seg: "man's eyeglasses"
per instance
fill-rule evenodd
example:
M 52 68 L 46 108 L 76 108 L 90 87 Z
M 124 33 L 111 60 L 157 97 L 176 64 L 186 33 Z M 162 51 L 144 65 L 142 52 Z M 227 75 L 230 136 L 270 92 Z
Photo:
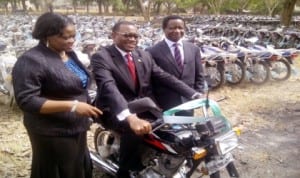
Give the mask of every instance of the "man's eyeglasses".
M 140 35 L 135 33 L 126 33 L 114 32 L 124 37 L 125 38 L 130 39 L 128 38 L 133 38 L 137 39 L 140 38 Z

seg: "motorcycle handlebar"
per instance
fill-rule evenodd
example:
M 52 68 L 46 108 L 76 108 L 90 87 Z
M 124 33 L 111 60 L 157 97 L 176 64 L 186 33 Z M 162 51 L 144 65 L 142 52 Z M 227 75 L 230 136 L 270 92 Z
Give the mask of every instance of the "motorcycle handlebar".
M 153 122 L 151 122 L 151 126 L 153 131 L 157 129 L 162 123 L 163 125 L 163 119 L 161 118 L 159 118 Z

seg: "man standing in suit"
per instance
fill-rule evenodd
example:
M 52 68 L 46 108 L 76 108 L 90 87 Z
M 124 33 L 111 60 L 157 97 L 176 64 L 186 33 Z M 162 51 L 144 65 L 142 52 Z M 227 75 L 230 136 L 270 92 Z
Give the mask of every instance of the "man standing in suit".
M 203 68 L 201 62 L 200 51 L 198 47 L 191 43 L 182 40 L 185 30 L 185 23 L 183 18 L 179 16 L 175 15 L 171 15 L 164 18 L 162 23 L 162 27 L 166 38 L 162 40 L 152 47 L 147 49 L 150 53 L 157 64 L 159 66 L 164 70 L 174 76 L 199 92 L 202 93 L 204 89 L 204 77 Z M 167 87 L 164 86 L 159 83 L 155 82 L 154 84 L 155 90 L 155 95 L 157 98 L 158 103 L 162 109 L 166 110 L 183 103 L 188 99 L 183 97 L 176 92 Z M 177 115 L 193 115 L 192 111 L 177 113 Z
M 193 99 L 199 97 L 199 93 L 194 90 L 173 76 L 165 72 L 155 64 L 149 53 L 136 48 L 139 36 L 137 32 L 137 29 L 133 23 L 126 21 L 122 21 L 115 24 L 111 34 L 114 44 L 103 49 L 92 56 L 91 63 L 98 90 L 98 94 L 96 100 L 96 106 L 108 112 L 103 114 L 107 116 L 100 119 L 104 124 L 112 129 L 117 130 L 121 135 L 119 168 L 117 176 L 124 178 L 129 177 L 129 170 L 141 170 L 140 156 L 138 152 L 141 141 L 140 135 L 149 133 L 152 129 L 149 122 L 140 118 L 134 113 L 130 113 L 128 106 L 128 102 L 141 97 L 149 97 L 153 99 L 153 94 L 151 81 L 155 80 L 166 87 L 172 88 L 181 95 L 187 98 Z

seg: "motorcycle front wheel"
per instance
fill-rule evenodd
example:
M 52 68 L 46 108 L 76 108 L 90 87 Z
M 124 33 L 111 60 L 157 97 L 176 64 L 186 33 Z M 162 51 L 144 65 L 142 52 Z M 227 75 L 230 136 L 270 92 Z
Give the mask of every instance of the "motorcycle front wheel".
M 272 79 L 276 80 L 277 81 L 283 81 L 288 79 L 291 75 L 291 67 L 287 60 L 283 59 L 279 59 L 281 60 L 273 61 L 270 64 L 270 70 Z
M 242 82 L 245 76 L 245 68 L 243 64 L 243 63 L 238 60 L 235 61 L 235 62 L 228 64 L 225 65 L 225 78 L 227 83 L 231 85 L 236 85 Z
M 220 88 L 224 83 L 225 79 L 224 75 L 224 71 L 218 67 L 216 66 L 206 66 L 205 69 L 208 79 L 207 77 L 208 86 L 209 84 L 210 88 L 215 89 Z
M 253 83 L 259 85 L 266 83 L 269 79 L 270 72 L 270 68 L 268 67 L 267 63 L 263 62 L 264 61 L 260 61 L 253 64 L 251 65 L 253 66 L 248 67 L 247 70 L 250 80 Z

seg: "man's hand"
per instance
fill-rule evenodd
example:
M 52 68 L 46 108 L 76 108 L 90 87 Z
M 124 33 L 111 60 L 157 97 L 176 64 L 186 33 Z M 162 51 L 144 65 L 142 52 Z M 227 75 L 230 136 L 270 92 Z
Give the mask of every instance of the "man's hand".
M 129 116 L 128 115 L 127 120 L 128 122 L 130 127 L 134 132 L 135 134 L 140 135 L 146 134 L 150 133 L 152 129 L 151 124 L 147 121 L 143 120 L 139 118 L 134 114 L 133 114 Z
M 201 93 L 198 92 L 194 94 L 193 93 L 192 100 L 197 99 L 205 98 L 205 96 Z

